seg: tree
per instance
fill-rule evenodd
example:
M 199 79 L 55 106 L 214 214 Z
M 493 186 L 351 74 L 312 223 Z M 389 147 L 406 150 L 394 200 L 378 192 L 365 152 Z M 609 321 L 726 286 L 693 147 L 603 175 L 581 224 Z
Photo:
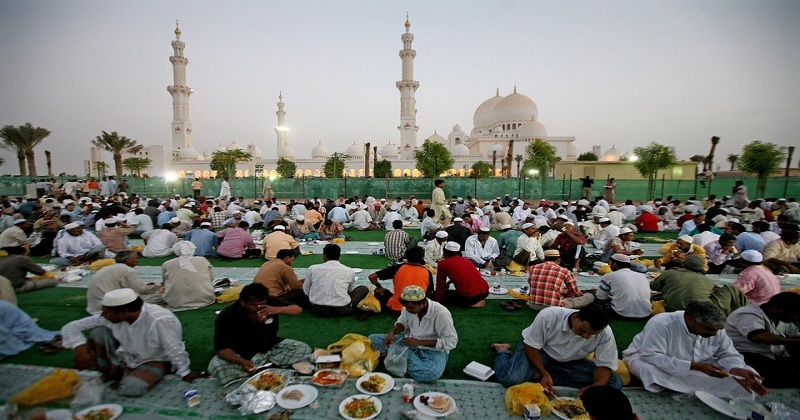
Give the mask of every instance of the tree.
M 221 178 L 221 179 L 234 177 L 236 172 L 236 165 L 240 162 L 244 162 L 249 161 L 253 158 L 252 154 L 239 149 L 218 151 L 213 152 L 210 167 L 213 170 L 217 171 L 217 178 Z
M 375 162 L 373 171 L 376 178 L 392 178 L 392 164 L 390 160 L 383 159 Z
M 115 131 L 109 133 L 102 130 L 102 134 L 91 141 L 93 145 L 111 153 L 114 161 L 116 176 L 121 177 L 123 172 L 122 153 L 131 154 L 138 153 L 144 146 L 137 144 L 137 141 L 120 135 Z
M 138 177 L 142 176 L 141 175 L 141 171 L 146 169 L 150 167 L 152 160 L 148 158 L 131 157 L 123 160 L 122 165 L 127 169 L 133 174 Z
M 109 165 L 107 163 L 100 161 L 95 161 L 93 164 L 98 177 L 102 177 L 106 176 L 107 170 Z
M 542 139 L 535 139 L 526 147 L 526 157 L 525 170 L 532 169 L 537 169 L 541 177 L 542 189 L 542 195 L 544 196 L 547 182 L 546 181 L 553 165 L 561 160 L 556 153 L 556 148 Z
M 699 155 L 694 155 L 689 158 L 689 160 L 696 163 L 700 163 L 704 162 L 707 158 L 707 156 L 701 155 L 697 154 Z
M 634 165 L 641 175 L 648 179 L 648 197 L 652 199 L 655 186 L 656 175 L 658 171 L 674 165 L 677 160 L 675 149 L 671 147 L 652 142 L 648 147 L 638 147 L 634 148 L 633 152 L 636 157 Z
M 36 168 L 34 148 L 46 138 L 50 135 L 50 131 L 41 127 L 34 127 L 29 123 L 19 126 L 7 125 L 0 128 L 0 136 L 3 140 L 2 146 L 11 150 L 16 151 L 20 170 L 20 175 L 24 176 L 27 175 L 36 176 L 37 172 Z M 27 171 L 24 165 L 27 159 Z
M 451 153 L 440 143 L 426 139 L 423 143 L 421 147 L 414 152 L 414 157 L 416 161 L 415 167 L 426 177 L 430 178 L 434 178 L 443 172 L 451 168 L 454 162 Z
M 324 165 L 323 169 L 324 175 L 328 178 L 332 178 L 334 179 L 342 177 L 344 173 L 346 162 L 343 160 L 349 157 L 343 153 L 336 152 L 330 156 Z
M 703 161 L 704 167 L 704 171 L 707 169 L 713 171 L 713 162 L 715 155 L 715 151 L 717 146 L 720 141 L 720 137 L 712 136 L 711 139 L 711 148 L 706 161 Z
M 491 166 L 489 163 L 481 161 L 476 161 L 471 167 L 472 172 L 469 177 L 476 178 L 487 178 L 492 175 L 492 171 Z
M 277 162 L 277 166 L 276 171 L 280 177 L 285 178 L 294 178 L 297 168 L 296 164 L 292 161 L 288 159 L 284 158 L 280 158 Z
M 763 142 L 758 140 L 745 145 L 737 161 L 740 169 L 745 172 L 756 175 L 757 181 L 756 196 L 763 196 L 766 188 L 766 180 L 772 173 L 779 169 L 785 154 L 785 148 L 769 142 Z
M 586 152 L 581 154 L 577 157 L 577 161 L 599 161 L 599 156 L 593 152 Z
M 53 177 L 54 175 L 52 169 L 52 156 L 50 151 L 49 150 L 45 150 L 46 162 L 48 177 Z
M 730 171 L 734 171 L 735 165 L 738 159 L 739 159 L 739 155 L 737 154 L 730 154 L 727 156 L 727 160 L 730 164 Z

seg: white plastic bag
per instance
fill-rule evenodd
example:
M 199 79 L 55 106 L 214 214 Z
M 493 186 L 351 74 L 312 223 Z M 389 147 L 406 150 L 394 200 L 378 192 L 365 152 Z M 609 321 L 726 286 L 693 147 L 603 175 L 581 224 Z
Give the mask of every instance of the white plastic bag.
M 400 341 L 393 343 L 389 348 L 386 356 L 384 360 L 384 364 L 387 370 L 395 376 L 398 377 L 403 377 L 407 370 L 407 358 L 406 354 L 409 349 Z

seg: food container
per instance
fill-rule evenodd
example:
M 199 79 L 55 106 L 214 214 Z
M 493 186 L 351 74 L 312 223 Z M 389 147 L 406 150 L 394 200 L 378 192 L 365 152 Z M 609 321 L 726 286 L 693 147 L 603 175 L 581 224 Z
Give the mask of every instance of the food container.
M 312 377 L 310 382 L 316 386 L 327 388 L 339 388 L 343 386 L 350 373 L 346 370 L 336 369 L 324 369 L 316 372 Z
M 332 369 L 336 369 L 340 368 L 341 362 L 341 355 L 320 355 L 315 360 L 317 370 Z
M 411 384 L 405 384 L 402 388 L 402 397 L 403 401 L 407 403 L 411 403 L 414 399 L 414 386 Z
M 495 373 L 491 368 L 487 366 L 477 362 L 473 361 L 466 366 L 463 370 L 464 373 L 482 381 L 485 381 Z
M 541 411 L 539 406 L 535 404 L 529 404 L 524 406 L 524 416 L 525 420 L 540 420 L 541 416 Z
M 192 407 L 198 405 L 200 402 L 200 396 L 199 392 L 195 389 L 187 389 L 184 393 L 184 400 L 186 401 L 187 407 Z

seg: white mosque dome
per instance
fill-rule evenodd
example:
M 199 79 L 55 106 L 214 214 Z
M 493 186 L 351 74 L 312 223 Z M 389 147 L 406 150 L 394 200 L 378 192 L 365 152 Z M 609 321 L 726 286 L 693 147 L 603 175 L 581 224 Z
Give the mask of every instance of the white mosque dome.
M 295 157 L 295 153 L 294 149 L 287 145 L 284 145 L 277 148 L 277 157 L 280 158 L 293 158 Z
M 567 159 L 571 160 L 577 158 L 578 154 L 578 152 L 577 147 L 572 143 L 574 142 L 569 142 L 567 148 Z
M 457 124 L 453 126 L 452 131 L 452 132 L 456 133 L 460 133 L 463 132 L 462 127 L 458 124 Z
M 204 159 L 209 160 L 211 159 L 213 152 L 210 150 L 205 150 L 203 153 L 203 155 Z
M 363 149 L 363 148 L 358 145 L 355 142 L 347 148 L 345 154 L 349 156 L 351 158 L 362 158 L 364 154 Z
M 198 160 L 199 158 L 199 154 L 195 149 L 191 147 L 186 147 L 188 148 L 183 148 L 179 150 L 178 158 L 182 160 Z
M 523 121 L 536 120 L 538 117 L 538 108 L 531 98 L 515 92 L 498 101 L 493 110 L 493 119 L 494 123 L 498 123 L 508 121 Z
M 495 96 L 488 99 L 479 105 L 474 114 L 473 119 L 473 126 L 476 128 L 491 126 L 495 124 L 494 108 L 503 99 L 498 92 Z
M 252 156 L 258 159 L 264 158 L 263 157 L 263 153 L 261 149 L 253 143 L 252 144 L 248 146 L 248 151 L 254 155 Z
M 216 152 L 226 151 L 226 148 L 221 145 L 221 142 L 218 147 L 213 150 Z
M 436 132 L 435 133 L 428 137 L 428 139 L 434 142 L 437 142 L 445 145 L 446 139 L 440 135 Z
M 452 151 L 451 151 L 453 156 L 469 156 L 471 152 L 467 146 L 463 144 L 457 144 L 457 145 L 453 147 Z
M 230 144 L 227 145 L 226 149 L 230 151 L 233 150 L 243 150 L 243 147 L 237 143 L 236 142 L 234 139 Z
M 322 145 L 320 141 L 319 144 L 313 148 L 311 153 L 312 159 L 325 159 L 329 157 L 330 155 L 328 148 L 323 145 Z
M 398 146 L 391 143 L 390 143 L 386 145 L 381 149 L 381 154 L 383 158 L 387 159 L 394 158 L 398 157 L 400 153 L 399 147 Z
M 621 154 L 619 150 L 613 146 L 612 147 L 612 148 L 607 151 L 602 157 L 602 161 L 611 162 L 616 162 L 620 161 Z
M 547 132 L 545 126 L 539 122 L 534 120 L 531 120 L 523 125 L 518 132 L 518 137 L 522 139 L 545 139 L 547 136 Z
M 496 144 L 492 146 L 487 150 L 487 156 L 488 158 L 492 158 L 494 150 L 495 151 L 497 151 L 497 157 L 498 159 L 502 159 L 506 154 L 506 147 L 500 144 Z

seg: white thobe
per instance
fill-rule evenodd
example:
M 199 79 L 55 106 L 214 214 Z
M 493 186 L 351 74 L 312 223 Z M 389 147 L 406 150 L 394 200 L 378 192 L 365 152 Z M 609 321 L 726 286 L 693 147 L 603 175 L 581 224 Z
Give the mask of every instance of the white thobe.
M 498 257 L 500 253 L 499 246 L 497 240 L 491 237 L 488 238 L 483 246 L 481 244 L 478 238 L 478 235 L 472 235 L 465 241 L 464 257 L 465 257 L 479 264 L 485 264 L 488 259 Z

